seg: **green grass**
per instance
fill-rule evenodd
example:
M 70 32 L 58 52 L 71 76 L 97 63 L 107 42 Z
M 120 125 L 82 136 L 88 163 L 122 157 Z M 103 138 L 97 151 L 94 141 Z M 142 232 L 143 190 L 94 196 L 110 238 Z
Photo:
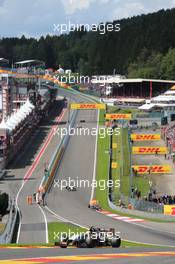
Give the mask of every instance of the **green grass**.
M 135 115 L 140 113 L 140 110 L 131 108 L 123 109 L 117 106 L 108 106 L 107 111 L 109 113 L 122 113 L 127 114 L 131 113 L 133 116 L 134 117 Z
M 104 180 L 106 182 L 108 176 L 109 164 L 109 152 L 110 142 L 110 138 L 107 134 L 105 138 L 98 137 L 98 152 L 97 157 L 98 155 L 97 164 L 97 174 L 96 179 L 98 183 L 100 180 Z M 104 208 L 107 206 L 108 188 L 105 188 L 105 190 L 100 190 L 99 186 L 99 184 L 97 189 L 96 187 L 96 196 L 97 200 L 99 200 L 101 206 Z
M 120 136 L 117 137 L 117 140 L 119 145 L 118 154 L 117 158 L 118 158 L 121 170 L 121 174 L 120 178 L 121 182 L 120 181 L 121 187 L 121 193 L 126 197 L 130 196 L 129 195 L 130 188 L 129 184 L 130 172 L 130 158 L 128 142 L 128 132 L 127 128 L 122 128 L 121 131 Z
M 118 165 L 116 169 L 112 169 L 112 177 L 113 181 L 120 180 L 120 188 L 118 188 L 118 186 L 113 189 L 114 196 L 115 198 L 115 202 L 118 203 L 121 194 L 126 197 L 130 196 L 129 195 L 130 168 L 129 148 L 128 147 L 128 133 L 126 128 L 121 128 L 120 131 L 120 135 L 113 135 L 113 143 L 117 143 L 117 149 L 113 149 L 112 153 L 112 157 L 113 161 L 116 161 Z
M 117 148 L 114 148 L 112 151 L 112 160 L 113 162 L 117 162 L 118 165 L 116 169 L 112 169 L 111 171 L 112 177 L 114 183 L 118 181 L 120 181 L 120 165 L 118 161 L 118 155 L 119 143 L 117 139 L 118 136 L 114 135 L 113 134 L 112 139 L 113 144 L 117 144 Z M 117 202 L 120 198 L 120 187 L 118 187 L 115 183 L 113 189 L 113 194 L 115 195 L 115 199 Z
M 5 224 L 1 223 L 0 224 L 0 235 L 4 230 L 5 228 Z
M 124 197 L 128 198 L 130 195 L 130 184 L 135 188 L 136 188 L 141 191 L 142 197 L 148 194 L 149 190 L 149 180 L 147 177 L 141 176 L 133 176 L 132 178 L 132 182 L 129 181 L 131 181 L 130 174 L 131 173 L 130 168 L 130 148 L 128 138 L 128 132 L 127 128 L 123 128 L 118 136 L 114 134 L 113 137 L 113 143 L 117 143 L 117 149 L 113 149 L 112 158 L 113 156 L 113 161 L 117 161 L 118 165 L 117 169 L 113 169 L 112 172 L 112 176 L 114 181 L 116 180 L 120 180 L 120 184 L 121 184 L 120 188 L 115 188 L 114 191 L 114 195 L 116 203 L 117 203 L 120 198 L 120 192 Z
M 106 136 L 107 137 L 103 138 L 98 137 L 97 163 L 96 181 L 102 180 L 106 181 L 108 180 L 109 166 L 109 153 L 106 153 L 109 151 L 110 143 L 110 137 L 106 135 Z M 118 159 L 119 165 L 119 166 L 123 164 L 124 166 L 124 170 L 123 168 L 124 175 L 125 175 L 121 181 L 121 190 L 124 194 L 128 194 L 129 178 L 128 172 L 129 166 L 129 159 L 128 155 L 129 151 L 127 144 L 125 144 L 124 149 L 124 158 L 121 159 L 121 149 L 123 145 L 120 137 L 119 137 L 115 140 L 118 144 L 118 149 L 115 155 L 114 153 L 112 157 Z M 105 190 L 100 190 L 99 185 L 98 185 L 95 193 L 96 197 L 95 197 L 98 201 L 101 207 L 105 210 L 107 210 L 113 213 L 116 213 L 122 216 L 136 217 L 137 218 L 148 220 L 154 222 L 160 222 L 164 223 L 164 222 L 168 223 L 175 222 L 175 220 L 165 220 L 154 218 L 145 218 L 132 214 L 131 210 L 131 214 L 125 213 L 119 212 L 121 211 L 113 210 L 111 209 L 108 204 L 108 188 L 105 188 Z M 148 180 L 145 178 L 141 176 L 140 177 L 136 176 L 138 177 L 134 177 L 133 182 L 134 186 L 138 187 L 142 192 L 142 194 L 148 190 Z M 127 139 L 127 134 L 125 129 L 123 132 L 123 142 L 128 142 Z M 116 172 L 113 172 L 115 179 L 119 179 L 119 170 L 117 167 Z M 118 193 L 119 189 L 116 189 L 117 194 Z
M 48 224 L 49 241 L 49 243 L 51 243 L 58 242 L 59 240 L 58 236 L 59 238 L 61 235 L 61 234 L 65 233 L 69 235 L 70 234 L 71 236 L 71 233 L 78 234 L 83 233 L 81 232 L 86 232 L 87 230 L 78 226 L 69 223 L 57 222 L 53 222 Z
M 68 223 L 57 222 L 53 222 L 48 224 L 49 238 L 49 244 L 37 244 L 34 246 L 54 246 L 54 243 L 59 241 L 57 239 L 53 239 L 54 237 L 54 231 L 57 235 L 58 232 L 65 232 L 67 233 L 72 232 L 80 234 L 78 233 L 86 232 L 87 230 L 80 227 L 78 227 Z M 122 240 L 121 247 L 152 247 L 152 246 L 147 244 L 143 244 L 135 242 L 130 241 Z M 25 245 L 17 245 L 20 246 L 27 246 Z
M 9 244 L 0 244 L 0 248 L 5 247 L 12 247 L 16 248 L 20 247 L 18 248 L 22 247 L 20 248 L 25 247 L 53 247 L 54 245 L 54 243 L 47 243 L 49 244 L 43 243 L 39 243 L 25 244 L 18 244 L 13 243 Z
M 48 243 L 50 244 L 42 243 L 38 243 L 34 244 L 30 245 L 32 244 L 2 244 L 1 243 L 0 248 L 10 247 L 15 248 L 32 247 L 48 247 L 53 248 L 55 245 L 55 243 Z M 121 248 L 139 247 L 150 248 L 160 248 L 164 246 L 157 246 L 149 244 L 144 244 L 130 241 L 124 240 L 122 240 L 121 243 Z
M 148 177 L 146 177 L 142 175 L 135 177 L 133 177 L 133 186 L 139 190 L 141 191 L 141 193 L 142 197 L 147 196 L 150 189 L 149 181 Z
M 103 125 L 101 126 L 105 125 L 105 110 L 100 110 L 99 117 L 99 125 Z

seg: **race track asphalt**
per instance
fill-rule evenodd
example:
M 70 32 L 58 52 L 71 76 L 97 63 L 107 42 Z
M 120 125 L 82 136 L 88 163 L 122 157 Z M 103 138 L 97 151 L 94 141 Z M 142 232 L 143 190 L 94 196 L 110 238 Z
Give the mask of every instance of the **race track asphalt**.
M 94 263 L 92 264 L 104 263 L 117 264 L 115 263 L 124 264 L 129 264 L 127 263 L 136 264 L 173 264 L 175 257 L 175 251 L 168 249 L 153 249 L 149 248 L 143 249 L 138 248 L 114 249 L 109 248 L 81 249 L 76 249 L 74 248 L 70 249 L 48 248 L 43 248 L 39 249 L 37 248 L 29 249 L 22 248 L 24 249 L 0 249 L 0 264 L 15 264 L 22 263 L 27 264 L 50 263 L 71 263 L 75 264 L 80 263 Z
M 16 199 L 20 212 L 20 217 L 21 219 L 19 228 L 18 239 L 18 243 L 46 243 L 45 224 L 43 214 L 39 206 L 35 204 L 31 205 L 27 205 L 27 196 L 32 195 L 38 189 L 44 173 L 45 164 L 48 163 L 56 148 L 56 145 L 62 140 L 57 136 L 48 137 L 53 126 L 57 125 L 58 118 L 61 114 L 60 104 L 57 100 L 53 106 L 54 110 L 49 119 L 42 122 L 38 128 L 33 134 L 19 154 L 14 161 L 9 164 L 7 168 L 7 172 L 5 177 L 3 181 L 1 181 L 1 188 L 9 193 L 11 198 Z M 66 124 L 62 121 L 67 121 L 67 112 L 63 117 L 59 126 L 62 127 Z M 50 143 L 47 146 L 46 142 Z M 36 166 L 32 167 L 34 163 Z M 41 154 L 39 157 L 39 153 Z
M 27 205 L 26 200 L 26 196 L 34 193 L 40 185 L 43 176 L 44 164 L 49 161 L 57 145 L 60 141 L 60 137 L 56 134 L 50 142 L 40 161 L 30 177 L 21 190 L 18 197 L 18 205 L 22 215 L 18 243 L 43 243 L 47 242 L 46 222 L 55 221 L 61 217 L 66 222 L 73 222 L 79 225 L 88 227 L 92 225 L 102 227 L 113 227 L 120 232 L 121 238 L 144 243 L 159 244 L 167 246 L 175 246 L 174 234 L 170 232 L 161 231 L 157 222 L 153 228 L 143 223 L 129 223 L 122 221 L 112 219 L 88 208 L 88 204 L 91 196 L 91 186 L 88 188 L 77 188 L 77 192 L 68 192 L 65 188 L 62 190 L 52 187 L 50 192 L 47 197 L 47 208 L 41 208 L 37 205 Z M 56 179 L 66 179 L 70 178 L 76 180 L 87 180 L 91 182 L 93 178 L 94 164 L 94 156 L 96 137 L 91 135 L 89 136 L 71 136 L 56 177 Z M 8 182 L 8 187 L 10 191 L 15 197 L 19 190 L 24 177 L 44 142 L 45 137 L 49 132 L 50 126 L 47 124 L 39 130 L 45 135 L 38 134 L 26 149 L 16 163 L 9 166 L 6 180 L 4 184 Z M 86 128 L 92 128 L 96 127 L 97 117 L 97 111 L 88 110 L 86 111 L 80 110 L 77 116 L 76 126 L 82 126 Z M 59 95 L 64 95 L 68 97 L 73 101 L 78 101 L 83 102 L 89 101 L 81 96 L 69 93 L 68 91 L 59 91 Z M 61 122 L 59 126 L 65 127 L 65 122 Z M 83 119 L 87 120 L 84 124 L 79 122 Z M 37 140 L 39 141 L 39 149 L 36 148 Z M 54 212 L 56 215 L 51 214 L 48 208 Z M 63 121 L 67 121 L 67 116 L 64 116 Z M 174 226 L 172 223 L 172 230 Z
M 71 221 L 79 225 L 88 227 L 93 225 L 96 226 L 109 228 L 112 227 L 119 231 L 122 238 L 123 239 L 140 242 L 168 246 L 175 246 L 175 240 L 174 235 L 170 232 L 166 232 L 159 229 L 159 222 L 155 228 L 147 227 L 146 223 L 129 223 L 122 221 L 112 219 L 88 208 L 88 204 L 91 196 L 91 188 L 77 188 L 77 192 L 68 192 L 64 187 L 63 191 L 56 187 L 53 187 L 47 197 L 47 206 L 59 217 L 65 218 L 65 221 Z M 61 180 L 70 178 L 76 180 L 78 179 L 92 181 L 93 177 L 94 161 L 94 156 L 96 137 L 94 136 L 71 136 L 70 140 L 58 171 L 56 178 Z M 76 124 L 80 125 L 78 120 L 85 119 L 86 121 L 83 126 L 90 129 L 96 127 L 95 118 L 97 121 L 97 111 L 87 110 L 80 110 L 78 114 Z M 72 94 L 68 95 L 65 91 L 65 95 L 72 98 Z M 81 97 L 79 100 L 82 101 Z M 47 210 L 46 206 L 45 213 Z M 77 99 L 78 101 L 78 94 Z

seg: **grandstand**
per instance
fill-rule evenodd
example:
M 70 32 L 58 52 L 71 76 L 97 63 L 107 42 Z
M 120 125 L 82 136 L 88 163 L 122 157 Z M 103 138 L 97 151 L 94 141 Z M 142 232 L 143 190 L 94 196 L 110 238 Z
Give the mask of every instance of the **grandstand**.
M 14 66 L 14 67 L 18 73 L 29 74 L 45 74 L 45 62 L 38 60 L 23 60 L 25 61 L 20 61 L 15 63 Z
M 104 77 L 102 81 L 98 80 L 93 80 L 92 84 L 94 89 L 102 91 L 102 94 L 106 95 L 106 90 L 109 86 L 110 84 L 111 89 L 110 96 L 107 97 L 120 98 L 138 98 L 149 99 L 153 97 L 163 93 L 170 89 L 171 86 L 175 84 L 175 81 L 171 80 L 142 79 L 140 78 L 134 79 L 129 79 L 122 77 L 114 77 L 116 76 L 108 78 L 109 79 L 104 80 Z
M 147 100 L 146 99 L 146 103 L 139 107 L 140 110 L 150 111 L 154 109 L 159 109 L 165 111 L 165 110 L 170 112 L 175 111 L 175 91 L 173 90 L 169 90 L 165 92 L 165 93 L 158 96 L 151 98 L 153 99 Z

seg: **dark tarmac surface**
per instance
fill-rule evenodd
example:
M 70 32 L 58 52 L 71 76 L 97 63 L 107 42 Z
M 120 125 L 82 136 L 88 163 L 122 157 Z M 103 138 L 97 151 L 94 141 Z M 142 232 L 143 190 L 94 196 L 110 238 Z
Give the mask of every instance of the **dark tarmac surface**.
M 125 239 L 147 243 L 175 246 L 175 240 L 174 235 L 169 232 L 162 232 L 159 228 L 159 223 L 154 224 L 154 229 L 148 229 L 146 223 L 139 224 L 129 223 L 122 221 L 112 219 L 104 215 L 98 213 L 88 208 L 88 204 L 91 196 L 91 188 L 80 188 L 75 192 L 69 192 L 65 189 L 62 191 L 53 187 L 47 198 L 48 207 L 57 214 L 58 217 L 63 217 L 80 225 L 85 226 L 90 226 L 92 225 L 106 227 L 114 227 L 116 230 L 121 232 L 122 239 Z M 75 136 L 71 136 L 68 146 L 63 158 L 60 169 L 58 173 L 59 179 L 71 176 L 72 179 L 88 179 L 91 183 L 93 176 L 93 169 L 96 136 L 87 136 L 83 137 Z M 59 140 L 58 136 L 53 139 L 57 141 L 52 141 L 50 147 L 36 171 L 36 173 L 25 186 L 19 197 L 20 204 L 22 211 L 22 225 L 19 243 L 47 242 L 45 240 L 46 235 L 43 215 L 39 209 L 39 207 L 33 208 L 26 205 L 26 196 L 34 191 L 39 184 L 41 180 L 42 173 L 38 173 L 44 168 L 44 162 L 48 160 L 53 152 L 53 147 Z M 4 254 L 6 254 L 6 258 L 13 258 L 25 257 L 52 256 L 58 253 L 58 255 L 65 254 L 80 254 L 107 253 L 113 253 L 113 249 L 107 248 L 109 249 L 83 249 L 79 250 L 75 249 L 68 249 L 64 250 L 56 249 L 6 249 L 0 250 L 0 258 L 3 258 Z M 87 121 L 83 126 L 90 128 L 96 127 L 97 111 L 89 111 L 79 111 L 77 118 L 77 125 L 82 118 Z M 9 185 L 15 193 L 20 186 L 22 173 L 26 168 L 23 169 L 19 175 L 19 169 L 17 166 L 15 175 L 16 181 L 13 182 L 13 185 Z M 47 221 L 56 221 L 56 218 L 48 212 L 46 207 L 45 211 L 47 217 Z M 77 95 L 70 95 L 71 99 L 83 101 L 83 99 Z M 136 249 L 121 249 L 123 253 L 127 250 L 135 251 L 139 252 L 148 249 Z M 148 262 L 148 258 L 144 257 L 144 262 L 137 262 L 136 258 L 134 263 L 157 263 L 155 262 Z M 132 263 L 132 258 L 127 262 L 127 259 L 120 259 L 120 263 Z M 168 259 L 173 257 L 166 256 L 169 262 L 160 262 L 163 263 L 175 263 Z M 111 260 L 107 263 L 116 263 L 116 260 Z M 19 165 L 23 164 L 23 160 L 19 160 Z M 96 260 L 91 260 L 91 263 L 96 263 Z M 69 94 L 65 91 L 66 97 Z M 156 256 L 156 259 L 161 258 Z M 117 252 L 120 252 L 120 248 Z
M 125 249 L 121 248 L 117 249 L 107 248 L 81 249 L 71 248 L 66 249 L 54 248 L 28 249 L 22 248 L 24 249 L 0 249 L 0 264 L 5 263 L 29 263 L 67 263 L 67 262 L 74 263 L 103 263 L 112 263 L 126 264 L 124 263 L 143 264 L 156 263 L 167 264 L 174 263 L 175 259 L 175 251 L 168 248 L 160 249 L 162 248 L 145 248 L 127 248 Z M 10 261 L 3 261 L 8 260 Z
M 153 227 L 148 227 L 146 222 L 140 223 L 128 223 L 123 221 L 111 219 L 111 218 L 96 212 L 88 208 L 88 204 L 91 196 L 91 188 L 77 188 L 77 192 L 68 192 L 65 188 L 62 190 L 53 187 L 47 197 L 47 205 L 58 217 L 62 217 L 66 219 L 82 226 L 88 227 L 93 225 L 108 228 L 114 228 L 119 231 L 122 238 L 123 239 L 145 243 L 167 246 L 175 246 L 175 236 L 169 232 L 165 232 L 161 223 L 161 228 L 159 228 L 160 223 L 154 223 Z M 70 178 L 76 181 L 77 177 L 80 180 L 88 180 L 91 184 L 93 177 L 95 144 L 96 138 L 95 136 L 71 136 L 69 143 L 66 150 L 59 169 L 56 178 L 61 180 Z M 79 110 L 77 117 L 77 121 L 85 118 L 86 122 L 83 127 L 91 129 L 97 126 L 94 121 L 97 120 L 97 111 L 87 110 Z M 172 229 L 174 228 L 175 224 L 170 224 Z

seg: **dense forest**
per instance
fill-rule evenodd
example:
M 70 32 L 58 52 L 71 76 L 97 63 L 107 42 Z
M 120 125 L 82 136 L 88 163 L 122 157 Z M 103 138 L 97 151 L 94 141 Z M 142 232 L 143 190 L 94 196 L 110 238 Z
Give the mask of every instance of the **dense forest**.
M 112 74 L 115 68 L 116 73 L 128 75 L 129 77 L 162 78 L 166 78 L 175 79 L 175 9 L 163 10 L 151 14 L 138 16 L 113 22 L 114 26 L 120 22 L 121 28 L 120 32 L 108 32 L 103 35 L 98 32 L 84 31 L 80 29 L 70 33 L 58 36 L 48 36 L 37 39 L 32 38 L 27 39 L 23 36 L 20 38 L 4 38 L 0 40 L 0 56 L 9 59 L 11 63 L 15 61 L 30 59 L 38 59 L 46 61 L 46 67 L 51 67 L 57 69 L 60 64 L 67 69 L 71 69 L 75 72 L 91 75 L 98 74 Z

